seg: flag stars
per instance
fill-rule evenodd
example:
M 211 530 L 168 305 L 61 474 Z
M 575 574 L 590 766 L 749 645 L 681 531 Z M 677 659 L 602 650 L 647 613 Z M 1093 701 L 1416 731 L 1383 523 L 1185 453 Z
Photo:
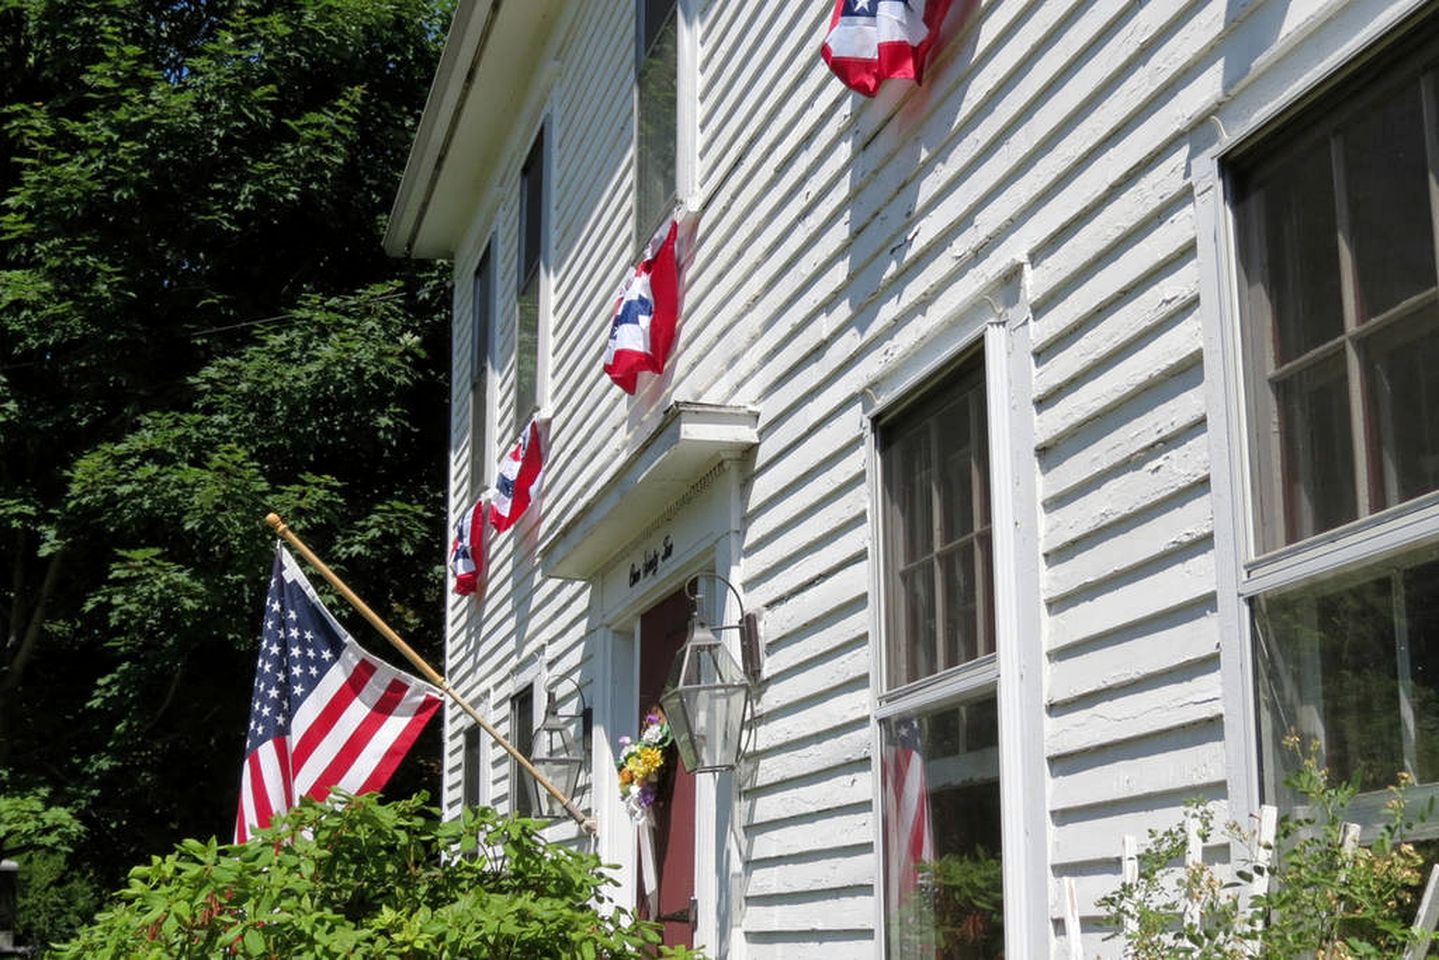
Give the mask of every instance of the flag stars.
M 329 649 L 325 649 L 321 651 L 321 658 L 327 662 L 334 658 Z
M 278 600 L 271 600 L 270 605 L 271 610 L 277 613 L 281 612 L 282 608 Z
M 303 675 L 303 667 L 298 664 L 291 668 L 292 675 L 298 677 Z
M 279 644 L 271 643 L 269 647 L 269 652 L 273 655 L 279 655 L 281 651 Z
M 292 610 L 288 611 L 288 619 L 293 622 L 297 621 L 298 617 L 296 611 Z
M 309 675 L 312 677 L 318 676 L 319 672 L 317 667 L 312 665 L 308 668 L 309 670 Z

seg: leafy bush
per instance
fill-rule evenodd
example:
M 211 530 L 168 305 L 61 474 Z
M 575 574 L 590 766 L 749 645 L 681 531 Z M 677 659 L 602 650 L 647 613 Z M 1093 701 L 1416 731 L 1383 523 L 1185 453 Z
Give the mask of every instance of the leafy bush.
M 500 817 L 487 807 L 465 810 L 462 820 L 442 822 L 420 796 L 386 804 L 373 795 L 339 799 L 335 807 L 308 801 L 242 845 L 186 840 L 173 854 L 132 870 L 129 883 L 94 923 L 53 955 L 76 960 L 127 958 L 257 957 L 302 960 L 389 958 L 598 958 L 652 955 L 659 938 L 659 926 L 639 920 L 603 895 L 609 880 L 595 856 L 543 841 L 533 821 Z
M 72 937 L 100 905 L 102 888 L 89 871 L 73 863 L 73 852 L 84 842 L 86 831 L 69 807 L 55 803 L 46 789 L 18 790 L 0 782 L 6 793 L 0 793 L 0 859 L 14 859 L 19 866 L 17 898 L 18 916 L 16 941 L 25 945 Z
M 1188 839 L 1184 823 L 1150 835 L 1147 847 L 1139 855 L 1138 879 L 1099 901 L 1132 959 L 1195 958 L 1202 960 L 1293 960 L 1302 956 L 1328 960 L 1367 957 L 1398 957 L 1417 936 L 1411 929 L 1419 890 L 1425 880 L 1424 857 L 1406 837 L 1414 826 L 1406 814 L 1406 777 L 1390 788 L 1384 818 L 1371 845 L 1345 850 L 1343 839 L 1344 813 L 1358 792 L 1358 780 L 1334 784 L 1312 748 L 1286 783 L 1304 802 L 1299 811 L 1280 817 L 1272 849 L 1262 852 L 1257 833 L 1230 822 L 1223 832 L 1242 853 L 1238 862 L 1223 872 L 1203 863 L 1181 867 Z M 1216 832 L 1212 812 L 1198 801 L 1189 803 L 1189 816 L 1197 818 L 1200 837 L 1206 841 Z M 1268 893 L 1244 897 L 1251 881 L 1268 872 Z M 1263 866 L 1265 852 L 1273 855 L 1270 867 Z

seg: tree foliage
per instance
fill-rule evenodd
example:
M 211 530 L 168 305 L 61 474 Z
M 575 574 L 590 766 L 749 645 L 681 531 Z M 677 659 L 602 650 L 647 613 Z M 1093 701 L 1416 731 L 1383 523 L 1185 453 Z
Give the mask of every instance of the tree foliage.
M 611 883 L 596 856 L 544 842 L 528 820 L 500 818 L 489 808 L 466 809 L 462 819 L 441 822 L 420 796 L 386 805 L 370 794 L 330 807 L 310 800 L 242 846 L 186 839 L 172 854 L 132 870 L 128 884 L 96 921 L 55 955 L 76 960 L 242 956 L 294 960 L 479 957 L 572 960 L 649 955 L 659 938 L 659 925 L 640 921 L 604 895 Z
M 102 844 L 88 854 L 106 876 L 183 836 L 227 832 L 232 822 L 258 612 L 272 543 L 262 517 L 275 509 L 307 536 L 373 605 L 424 648 L 439 639 L 446 341 L 445 286 L 434 269 L 385 258 L 378 237 L 438 55 L 445 11 L 427 0 L 0 0 L 0 524 L 0 790 L 16 794 L 48 785 Z

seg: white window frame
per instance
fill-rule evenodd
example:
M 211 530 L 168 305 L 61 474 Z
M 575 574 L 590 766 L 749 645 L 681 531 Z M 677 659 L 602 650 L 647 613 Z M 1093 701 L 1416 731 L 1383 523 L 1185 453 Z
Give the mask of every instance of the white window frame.
M 1030 343 L 1029 264 L 1018 260 L 952 316 L 910 340 L 892 364 L 867 384 L 862 425 L 866 455 L 870 538 L 871 772 L 875 788 L 874 847 L 876 859 L 875 950 L 883 958 L 886 950 L 881 771 L 882 722 L 895 716 L 980 699 L 993 689 L 999 718 L 1005 941 L 1006 956 L 1047 956 L 1050 951 L 1047 773 L 1043 738 L 1045 653 L 1042 638 L 1037 485 Z M 887 612 L 884 605 L 885 559 L 879 436 L 882 423 L 979 348 L 983 350 L 990 466 L 992 569 L 1007 573 L 993 578 L 994 653 L 890 692 L 884 686 Z
M 1258 810 L 1261 801 L 1256 676 L 1249 604 L 1254 597 L 1350 570 L 1439 537 L 1439 494 L 1430 494 L 1266 553 L 1260 550 L 1253 490 L 1240 303 L 1237 224 L 1228 170 L 1230 158 L 1383 49 L 1410 16 L 1427 5 L 1423 0 L 1358 0 L 1310 29 L 1296 30 L 1276 43 L 1252 76 L 1195 129 L 1192 164 L 1211 470 L 1211 492 L 1214 501 L 1217 604 L 1230 809 L 1236 820 Z

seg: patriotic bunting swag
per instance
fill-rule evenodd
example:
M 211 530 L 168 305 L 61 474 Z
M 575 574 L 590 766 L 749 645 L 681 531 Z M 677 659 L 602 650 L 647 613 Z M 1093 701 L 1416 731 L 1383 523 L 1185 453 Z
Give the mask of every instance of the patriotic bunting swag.
M 844 84 L 864 96 L 874 96 L 883 80 L 891 78 L 908 78 L 922 83 L 925 63 L 950 5 L 950 0 L 836 0 L 830 26 L 822 48 L 823 59 Z
M 324 607 L 288 550 L 278 548 L 267 598 L 252 698 L 252 708 L 234 837 L 238 843 L 307 796 L 322 801 L 334 786 L 356 794 L 379 789 L 384 785 L 441 701 L 438 690 L 364 652 Z
M 640 263 L 618 291 L 605 356 L 604 371 L 625 393 L 635 393 L 638 374 L 642 371 L 658 374 L 663 371 L 674 340 L 679 311 L 679 285 L 676 246 L 680 223 L 673 217 L 651 240 Z
M 515 524 L 528 508 L 542 478 L 544 458 L 543 439 L 539 417 L 531 420 L 502 463 L 488 509 L 491 524 L 497 532 L 502 532 Z
M 453 592 L 458 595 L 478 594 L 483 597 L 487 573 L 487 533 L 489 504 L 484 498 L 471 506 L 460 519 L 456 526 L 455 537 L 451 548 L 449 565 L 454 577 Z

